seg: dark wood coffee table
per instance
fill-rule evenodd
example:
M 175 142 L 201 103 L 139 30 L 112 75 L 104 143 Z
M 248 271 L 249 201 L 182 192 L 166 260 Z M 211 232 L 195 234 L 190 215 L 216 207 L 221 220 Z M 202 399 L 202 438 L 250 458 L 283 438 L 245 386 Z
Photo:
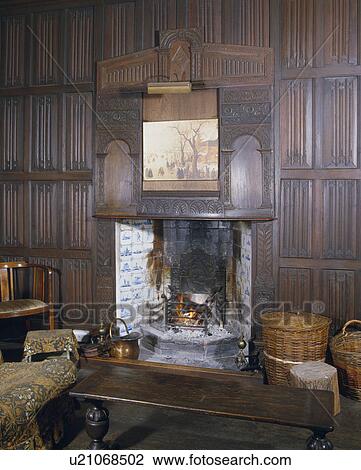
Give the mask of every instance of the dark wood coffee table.
M 307 441 L 307 449 L 332 449 L 332 444 L 325 435 L 333 430 L 333 419 L 331 414 L 333 398 L 332 392 L 324 391 L 314 391 L 278 386 L 260 384 L 258 380 L 236 374 L 205 370 L 202 372 L 184 368 L 174 371 L 150 366 L 144 367 L 128 364 L 115 366 L 105 365 L 78 383 L 70 392 L 70 396 L 91 401 L 86 414 L 86 428 L 91 440 L 90 449 L 105 449 L 106 445 L 103 440 L 109 428 L 109 414 L 107 409 L 103 406 L 103 402 L 125 402 L 162 408 L 201 413 L 238 419 L 249 420 L 310 429 L 313 433 Z

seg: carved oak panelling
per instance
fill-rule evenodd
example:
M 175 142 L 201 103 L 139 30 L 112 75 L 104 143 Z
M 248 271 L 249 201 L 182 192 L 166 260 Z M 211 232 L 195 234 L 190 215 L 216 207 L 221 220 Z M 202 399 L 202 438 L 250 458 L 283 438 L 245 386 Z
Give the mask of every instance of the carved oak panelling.
M 190 217 L 195 217 L 199 216 L 206 217 L 224 217 L 224 208 L 222 203 L 216 200 L 190 199 L 146 199 L 144 198 L 138 206 L 137 213 L 141 215 L 167 216 Z
M 204 85 L 218 87 L 222 85 L 237 85 L 244 84 L 253 85 L 256 80 L 257 85 L 273 84 L 273 50 L 269 48 L 262 48 L 229 44 L 203 43 L 199 31 L 195 29 L 179 29 L 177 30 L 168 30 L 160 32 L 160 42 L 158 47 L 127 55 L 102 61 L 98 64 L 97 87 L 98 92 L 113 92 L 124 90 L 128 91 L 133 90 L 138 91 L 144 89 L 147 83 L 154 81 L 185 80 L 189 79 L 194 82 L 199 82 Z
M 215 43 L 221 43 L 221 23 L 222 25 L 221 6 L 222 2 L 219 0 L 191 0 L 189 3 L 189 27 L 193 28 L 197 28 L 200 30 L 204 42 Z
M 282 0 L 283 23 L 282 40 L 282 63 L 287 68 L 302 68 L 313 63 L 314 46 L 313 43 L 313 28 L 314 0 Z
M 47 95 L 45 96 L 34 96 L 31 98 L 32 102 L 32 154 L 31 158 L 33 170 L 53 170 L 58 168 L 58 96 L 54 95 Z
M 58 238 L 57 234 L 58 224 L 58 219 L 57 204 L 60 199 L 59 198 L 57 183 L 49 182 L 31 182 L 31 246 L 34 248 L 58 248 Z
M 281 88 L 280 111 L 280 128 L 282 168 L 308 168 L 312 167 L 312 122 L 313 118 L 312 107 L 312 80 L 296 80 L 294 81 L 281 81 Z
M 65 145 L 66 151 L 66 164 L 67 170 L 87 170 L 92 168 L 92 127 L 93 123 L 92 96 L 91 92 L 81 94 L 65 94 L 66 108 L 66 141 Z
M 141 34 L 141 45 L 138 49 L 146 49 L 156 45 L 156 33 L 163 30 L 174 29 L 176 28 L 176 0 L 137 0 L 137 18 L 140 14 L 143 18 L 142 31 L 137 32 Z
M 294 310 L 306 308 L 306 304 L 311 302 L 313 300 L 311 288 L 311 270 L 307 269 L 280 268 L 279 285 L 279 292 L 280 300 L 291 304 L 289 309 Z
M 337 270 L 323 270 L 320 274 L 320 290 L 321 296 L 320 300 L 325 303 L 325 312 L 333 321 L 333 331 L 336 331 L 344 325 L 346 321 L 355 317 L 355 271 Z
M 330 64 L 358 64 L 357 55 L 358 33 L 357 28 L 359 23 L 360 13 L 357 0 L 328 0 L 327 7 L 323 9 L 324 19 L 324 39 L 328 38 L 323 48 L 325 65 Z
M 323 143 L 321 163 L 324 168 L 352 168 L 357 167 L 357 77 L 350 77 L 348 78 L 327 78 L 323 80 L 323 99 L 322 103 L 323 113 Z
M 68 303 L 81 304 L 89 302 L 92 300 L 92 268 L 90 260 L 68 259 L 64 259 L 63 264 L 63 302 Z M 74 312 L 72 316 L 72 321 L 77 319 L 73 317 L 78 314 Z M 80 311 L 79 315 L 81 319 L 84 312 Z
M 88 183 L 70 182 L 66 184 L 66 212 L 67 216 L 66 233 L 65 239 L 67 248 L 74 249 L 91 249 L 91 228 L 92 206 L 92 186 Z
M 357 239 L 358 233 L 357 226 L 358 212 L 357 207 L 359 198 L 358 191 L 358 182 L 355 180 L 326 180 L 322 182 L 323 188 L 323 222 L 322 253 L 324 258 L 357 258 Z
M 311 257 L 312 217 L 312 181 L 306 180 L 282 180 L 281 185 L 281 217 L 280 240 L 280 252 L 281 256 L 290 257 Z
M 12 16 L 2 16 L 0 19 L 0 38 L 1 42 L 0 53 L 0 87 L 20 87 L 24 85 L 24 53 L 25 47 L 24 43 L 25 19 L 25 15 L 16 15 Z
M 104 58 L 111 58 L 134 52 L 135 48 L 135 2 L 128 2 L 124 3 L 112 3 L 105 6 L 105 12 L 104 43 Z
M 221 109 L 222 117 L 222 122 L 225 124 L 252 123 L 271 122 L 271 105 L 270 101 L 265 103 L 249 103 L 227 104 L 223 104 Z
M 254 258 L 253 265 L 254 272 L 253 277 L 254 281 L 253 286 L 253 305 L 255 306 L 273 301 L 275 292 L 275 283 L 273 271 L 274 266 L 273 251 L 273 222 L 267 222 L 265 223 L 254 223 L 252 229 L 252 238 L 254 246 L 253 255 Z
M 51 11 L 47 12 L 34 13 L 33 27 L 30 31 L 32 39 L 34 62 L 32 69 L 33 73 L 33 84 L 40 85 L 58 83 L 61 79 L 61 73 L 59 69 L 60 61 L 60 45 L 61 41 L 60 37 L 61 25 L 60 12 L 56 11 Z
M 258 103 L 267 102 L 272 100 L 272 92 L 270 87 L 260 86 L 256 86 L 252 87 L 243 87 L 225 88 L 221 90 L 221 99 L 222 103 L 226 104 L 243 103 Z
M 202 74 L 198 80 L 203 80 L 209 85 L 219 86 L 219 83 L 234 85 L 245 83 L 249 85 L 257 81 L 258 85 L 269 84 L 273 81 L 273 54 L 271 49 L 260 48 L 257 52 L 254 48 L 245 46 L 205 44 L 203 48 L 202 59 Z
M 69 81 L 80 82 L 89 82 L 93 80 L 94 59 L 93 44 L 94 36 L 93 25 L 93 7 L 67 10 L 67 28 L 68 34 L 67 63 L 67 77 Z
M 23 245 L 23 239 L 24 233 L 23 229 L 24 225 L 23 196 L 23 184 L 16 182 L 10 183 L 2 182 L 0 185 L 0 245 L 7 247 L 19 247 Z
M 269 43 L 269 0 L 225 0 L 221 2 L 222 6 L 222 42 L 235 44 L 268 47 Z
M 112 252 L 114 249 L 114 223 L 111 221 L 98 220 L 96 227 L 96 276 L 96 298 L 97 302 L 106 302 L 113 303 L 115 300 L 114 284 L 115 268 L 113 262 L 113 256 Z
M 23 156 L 24 134 L 23 117 L 24 119 L 24 101 L 23 97 L 18 96 L 16 97 L 0 97 L 0 171 L 21 171 L 23 168 Z

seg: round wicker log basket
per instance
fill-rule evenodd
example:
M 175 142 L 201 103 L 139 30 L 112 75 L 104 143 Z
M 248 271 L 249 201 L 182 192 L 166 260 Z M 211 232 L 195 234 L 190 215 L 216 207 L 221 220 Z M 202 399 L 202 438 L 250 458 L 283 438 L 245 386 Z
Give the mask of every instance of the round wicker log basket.
M 339 375 L 341 387 L 341 391 L 344 395 L 356 400 L 361 401 L 361 331 L 346 331 L 349 326 L 353 324 L 361 325 L 361 320 L 349 320 L 344 326 L 340 333 L 333 338 L 330 343 L 330 347 L 334 364 L 337 367 Z
M 297 364 L 308 361 L 324 361 L 327 349 L 329 328 L 331 321 L 329 318 L 319 315 L 303 312 L 273 312 L 265 312 L 261 317 L 263 342 L 264 346 L 265 367 L 267 375 L 268 383 L 288 385 L 288 377 L 290 368 Z

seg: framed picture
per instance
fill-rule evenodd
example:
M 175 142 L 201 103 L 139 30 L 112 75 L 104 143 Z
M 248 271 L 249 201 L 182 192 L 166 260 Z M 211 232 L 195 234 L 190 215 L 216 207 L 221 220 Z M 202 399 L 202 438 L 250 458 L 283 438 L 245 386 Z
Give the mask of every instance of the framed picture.
M 149 122 L 143 122 L 143 190 L 148 191 L 219 191 L 219 152 L 218 119 L 203 119 L 201 120 L 192 120 Z

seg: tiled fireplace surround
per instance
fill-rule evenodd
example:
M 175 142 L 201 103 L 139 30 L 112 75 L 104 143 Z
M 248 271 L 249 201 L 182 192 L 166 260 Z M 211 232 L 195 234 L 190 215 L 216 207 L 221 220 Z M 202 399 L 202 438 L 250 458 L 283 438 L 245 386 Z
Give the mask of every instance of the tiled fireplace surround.
M 251 224 L 243 221 L 154 220 L 122 219 L 115 224 L 116 256 L 116 291 L 117 315 L 126 321 L 130 330 L 142 332 L 140 359 L 187 365 L 235 369 L 235 356 L 239 353 L 238 344 L 240 338 L 249 339 L 251 332 L 250 318 L 251 314 L 251 269 L 252 263 Z M 165 298 L 170 299 L 172 291 L 178 300 L 179 295 L 200 294 L 212 295 L 215 291 L 217 302 L 213 303 L 211 319 L 207 322 L 207 328 L 196 328 L 181 324 L 169 325 L 167 321 Z

